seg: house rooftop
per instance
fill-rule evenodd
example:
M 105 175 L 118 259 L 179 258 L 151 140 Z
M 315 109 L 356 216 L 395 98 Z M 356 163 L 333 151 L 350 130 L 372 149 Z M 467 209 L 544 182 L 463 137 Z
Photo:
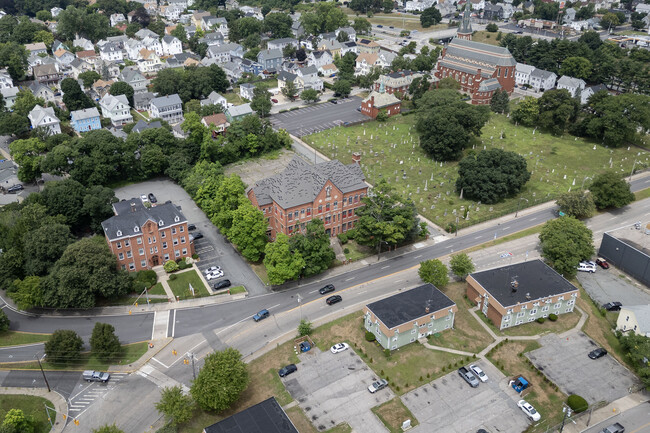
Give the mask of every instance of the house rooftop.
M 269 398 L 210 426 L 204 428 L 205 433 L 298 433 L 298 431 L 274 397 Z
M 124 237 L 134 236 L 142 234 L 141 228 L 148 220 L 153 221 L 161 229 L 187 221 L 180 209 L 172 203 L 166 203 L 149 208 L 145 207 L 140 198 L 130 198 L 113 204 L 113 208 L 116 215 L 102 222 L 102 227 L 106 236 L 110 240 L 118 239 Z
M 456 305 L 452 300 L 434 286 L 433 284 L 428 283 L 421 286 L 408 290 L 402 292 L 379 301 L 368 304 L 367 308 L 390 329 L 397 327 L 405 323 L 409 323 L 428 314 L 432 314 L 438 311 L 448 309 Z M 428 313 L 426 310 L 427 306 L 429 309 Z

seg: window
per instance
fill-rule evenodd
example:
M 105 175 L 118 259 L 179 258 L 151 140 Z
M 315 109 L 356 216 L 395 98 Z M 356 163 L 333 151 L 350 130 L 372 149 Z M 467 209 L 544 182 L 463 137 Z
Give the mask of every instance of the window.
M 182 253 L 183 255 L 187 255 L 187 249 L 185 248 L 183 248 Z
M 311 214 L 311 208 L 307 208 L 306 212 L 307 216 L 310 216 Z
M 319 205 L 318 208 L 318 212 L 319 214 L 322 213 L 322 205 Z
M 146 260 L 141 260 L 141 267 L 146 267 Z
M 132 270 L 136 269 L 135 268 L 135 264 L 134 263 L 130 263 L 129 265 L 129 269 Z
M 122 248 L 122 246 L 121 242 L 117 242 L 116 245 L 117 248 L 120 249 Z
M 175 257 L 180 257 L 180 252 L 177 250 L 175 250 L 174 253 L 175 253 Z
M 447 321 L 451 320 L 452 317 L 450 313 L 449 315 L 447 315 L 445 320 Z
M 503 322 L 509 322 L 510 320 L 510 316 L 504 316 L 503 318 Z
M 394 342 L 396 342 L 398 338 L 397 336 L 394 336 L 392 340 Z
M 356 204 L 359 200 L 359 197 L 360 196 L 356 195 L 354 197 L 354 201 Z
M 144 248 L 139 248 L 139 255 L 144 255 Z
M 415 334 L 416 333 L 416 329 L 412 329 L 411 334 Z
M 150 249 L 150 254 L 154 254 L 154 249 L 152 246 Z
M 332 217 L 328 216 L 326 217 L 325 218 L 325 224 L 330 224 L 331 222 L 331 218 Z
M 348 204 L 352 204 L 353 202 L 353 197 L 351 196 L 349 197 L 348 198 Z
M 138 245 L 142 244 L 142 238 L 140 237 L 137 238 L 137 243 Z
M 293 214 L 294 213 L 290 212 L 288 214 L 288 219 L 290 222 L 293 218 Z
M 173 238 L 173 244 L 174 246 L 178 245 L 178 238 Z
M 124 254 L 120 252 L 118 256 L 120 260 L 123 260 L 124 258 Z
M 167 242 L 163 242 L 163 246 L 162 244 L 163 249 L 166 249 L 167 247 Z
M 524 312 L 519 312 L 516 317 L 519 318 L 523 317 L 525 314 Z
M 549 310 L 549 306 L 547 306 L 549 305 L 545 306 L 542 308 L 542 312 L 545 312 Z
M 181 233 L 184 232 L 184 226 L 180 226 L 179 230 Z
M 184 236 L 183 236 L 179 239 L 181 239 L 181 243 L 185 243 L 186 241 Z
M 410 339 L 410 342 L 415 342 L 416 338 L 415 340 L 415 337 L 414 337 Z
M 569 306 L 574 304 L 576 302 L 573 300 L 571 300 L 567 302 L 567 306 L 568 304 Z
M 121 265 L 121 270 L 126 270 L 126 265 L 124 264 Z
M 531 322 L 535 320 L 536 319 L 532 317 L 528 319 L 528 322 Z
M 338 207 L 338 201 L 334 201 L 333 206 L 334 209 L 337 209 Z
M 131 241 L 127 240 L 125 242 L 125 247 L 129 247 L 130 246 L 130 242 Z
M 530 314 L 531 316 L 536 314 L 537 313 L 537 309 L 532 309 L 531 311 L 530 309 Z
M 508 76 L 508 72 L 509 72 L 507 68 L 506 67 L 504 74 L 504 78 L 507 78 Z
M 332 187 L 328 186 L 326 188 L 326 197 L 329 198 L 331 197 L 331 188 Z
M 169 254 L 165 254 L 164 257 L 164 261 L 169 261 L 170 257 Z
M 148 243 L 151 244 L 152 242 L 152 238 L 150 237 L 148 237 Z
M 166 238 L 166 233 L 167 232 L 163 231 L 161 233 L 161 238 Z
M 554 305 L 554 309 L 559 309 L 561 307 L 561 303 L 558 303 Z
M 519 325 L 523 323 L 523 321 L 516 321 L 516 325 Z
M 130 249 L 128 252 L 127 250 L 127 258 L 131 258 L 132 257 L 132 253 Z
M 304 216 L 305 212 L 305 209 L 301 209 L 300 212 L 300 214 Z
M 172 235 L 173 234 L 176 234 L 176 229 L 174 226 L 171 230 Z
M 347 217 L 347 211 L 343 211 L 342 213 L 342 217 L 345 218 Z
M 330 211 L 330 205 L 328 202 L 325 207 L 325 211 L 328 212 Z

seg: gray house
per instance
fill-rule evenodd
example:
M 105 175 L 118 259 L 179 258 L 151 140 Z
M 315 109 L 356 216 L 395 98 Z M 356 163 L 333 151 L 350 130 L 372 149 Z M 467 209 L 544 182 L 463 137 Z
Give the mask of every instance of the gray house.
M 130 85 L 133 89 L 135 94 L 142 93 L 147 91 L 147 85 L 149 82 L 139 71 L 130 67 L 125 67 L 122 71 L 118 77 L 118 81 L 123 81 Z
M 265 71 L 274 72 L 280 69 L 283 61 L 283 55 L 282 50 L 278 49 L 267 49 L 259 52 L 257 58 L 258 63 L 261 64 Z
M 184 120 L 182 106 L 182 102 L 178 94 L 173 94 L 152 99 L 150 103 L 150 113 L 152 118 L 160 118 L 171 124 L 181 122 Z
M 150 105 L 151 100 L 154 98 L 154 94 L 150 92 L 143 92 L 134 94 L 134 108 L 138 111 L 149 111 Z

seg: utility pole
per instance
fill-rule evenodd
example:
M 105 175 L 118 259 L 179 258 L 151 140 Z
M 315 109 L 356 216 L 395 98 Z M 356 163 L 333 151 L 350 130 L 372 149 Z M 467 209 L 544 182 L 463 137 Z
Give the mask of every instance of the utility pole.
M 192 365 L 193 377 L 194 380 L 196 380 L 195 365 L 195 358 L 193 353 L 190 353 Z
M 47 386 L 48 390 L 48 392 L 51 392 L 51 390 L 43 369 L 42 367 L 41 360 L 36 354 L 36 358 L 38 362 L 39 366 L 45 382 Z
M 571 416 L 571 409 L 567 407 L 563 407 L 564 416 L 562 422 L 559 432 L 560 433 L 562 433 L 565 423 L 566 419 Z

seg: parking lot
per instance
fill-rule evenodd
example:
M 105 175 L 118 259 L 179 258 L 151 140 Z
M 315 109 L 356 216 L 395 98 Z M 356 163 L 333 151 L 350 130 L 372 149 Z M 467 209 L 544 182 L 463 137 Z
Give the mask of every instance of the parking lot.
M 152 193 L 156 196 L 158 203 L 163 203 L 168 200 L 172 200 L 175 205 L 180 206 L 189 223 L 194 223 L 198 229 L 191 233 L 201 232 L 204 237 L 195 241 L 195 249 L 200 259 L 198 266 L 201 272 L 212 266 L 220 266 L 224 271 L 224 277 L 230 280 L 233 286 L 244 285 L 251 296 L 268 293 L 265 287 L 243 258 L 239 255 L 233 246 L 219 233 L 217 229 L 198 206 L 194 203 L 190 196 L 178 185 L 168 179 L 155 179 L 115 189 L 116 196 L 120 199 L 127 199 L 145 194 Z M 220 279 L 209 282 L 219 281 Z
M 282 379 L 288 391 L 299 404 L 318 431 L 326 430 L 345 421 L 358 433 L 378 433 L 387 431 L 379 419 L 372 413 L 370 409 L 396 397 L 388 387 L 371 394 L 367 388 L 378 377 L 373 372 L 352 349 L 334 355 L 330 351 L 322 352 L 315 348 L 308 352 L 300 355 L 301 361 L 296 372 Z
M 646 291 L 630 283 L 627 279 L 620 276 L 621 272 L 611 266 L 609 270 L 604 270 L 599 267 L 595 273 L 578 272 L 577 276 L 578 280 L 589 295 L 593 299 L 600 305 L 615 301 L 620 302 L 624 305 L 645 305 L 650 304 L 650 294 Z
M 299 137 L 332 128 L 343 124 L 347 122 L 352 123 L 371 119 L 356 109 L 360 107 L 362 99 L 357 96 L 352 96 L 344 99 L 339 99 L 337 104 L 329 103 L 320 104 L 297 110 L 272 115 L 270 120 L 274 127 L 285 129 L 291 134 Z
M 482 427 L 490 432 L 511 433 L 520 433 L 528 427 L 529 421 L 516 404 L 517 396 L 513 389 L 509 394 L 501 388 L 509 390 L 506 377 L 488 362 L 476 361 L 477 365 L 482 368 L 489 378 L 487 382 L 482 383 L 476 388 L 471 388 L 459 375 L 455 370 L 445 376 L 418 388 L 402 396 L 402 400 L 421 424 L 413 429 L 414 432 L 430 432 L 434 431 L 454 433 L 473 433 Z
M 525 354 L 536 366 L 566 394 L 577 394 L 585 398 L 589 404 L 604 400 L 610 402 L 629 394 L 628 388 L 638 383 L 638 379 L 628 370 L 609 355 L 595 360 L 588 358 L 588 353 L 600 347 L 581 331 L 560 337 L 555 334 L 544 335 L 539 341 L 543 347 Z

